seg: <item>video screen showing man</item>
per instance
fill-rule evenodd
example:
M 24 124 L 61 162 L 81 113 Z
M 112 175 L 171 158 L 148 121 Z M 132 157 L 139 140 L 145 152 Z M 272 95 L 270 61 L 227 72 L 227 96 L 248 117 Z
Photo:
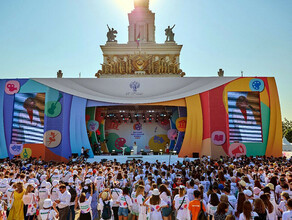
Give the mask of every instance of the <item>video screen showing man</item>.
M 261 120 L 260 111 L 259 94 L 255 92 L 229 92 L 228 95 L 229 126 L 230 142 L 262 142 L 262 137 Z
M 15 97 L 13 119 L 12 143 L 43 143 L 44 123 L 44 94 L 38 93 L 40 94 L 16 94 Z

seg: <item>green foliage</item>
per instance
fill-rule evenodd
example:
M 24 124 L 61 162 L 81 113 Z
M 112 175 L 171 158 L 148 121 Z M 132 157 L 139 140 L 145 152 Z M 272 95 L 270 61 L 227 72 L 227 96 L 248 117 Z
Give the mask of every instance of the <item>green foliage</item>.
M 285 136 L 288 142 L 289 140 L 290 144 L 292 141 L 292 129 L 288 131 Z
M 282 123 L 283 137 L 286 137 L 287 133 L 292 130 L 292 121 L 287 119 L 288 118 L 284 118 L 284 121 L 283 119 Z

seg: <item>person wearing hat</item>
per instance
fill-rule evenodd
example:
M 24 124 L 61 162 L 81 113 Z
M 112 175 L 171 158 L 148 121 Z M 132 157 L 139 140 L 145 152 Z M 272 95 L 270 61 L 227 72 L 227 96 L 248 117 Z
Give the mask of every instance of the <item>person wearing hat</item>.
M 70 208 L 67 220 L 73 219 L 72 220 L 76 219 L 75 218 L 75 200 L 77 197 L 77 192 L 76 188 L 74 184 L 73 177 L 70 177 L 67 182 L 68 182 L 68 184 L 67 188 L 69 192 L 71 195 L 70 204 Z
M 244 190 L 243 193 L 244 193 L 246 197 L 246 201 L 247 200 L 252 204 L 253 204 L 253 200 L 252 197 L 253 199 L 253 194 L 251 190 L 247 189 L 248 190 Z
M 283 192 L 282 194 L 281 192 L 281 200 L 278 206 L 278 216 L 279 218 L 282 217 L 283 212 L 287 211 L 287 202 L 289 199 L 290 198 L 288 193 L 287 192 Z
M 114 216 L 114 220 L 118 220 L 119 219 L 118 214 L 119 205 L 117 203 L 118 198 L 121 194 L 122 196 L 123 191 L 119 188 L 120 183 L 117 181 L 116 180 L 113 184 L 113 189 L 112 187 L 111 192 L 113 203 L 112 207 Z
M 58 180 L 54 180 L 52 183 L 52 187 L 53 186 L 51 190 L 51 195 L 50 197 L 53 202 L 58 199 L 59 187 L 58 189 L 59 183 L 59 181 Z
M 254 195 L 254 199 L 256 199 L 260 197 L 261 189 L 257 187 L 254 187 L 253 189 Z
M 79 206 L 80 210 L 80 216 L 79 220 L 89 220 L 93 219 L 92 217 L 92 213 L 91 204 L 93 192 L 93 187 L 90 187 L 90 195 L 87 200 L 86 195 L 85 193 L 81 193 L 80 198 L 79 196 L 78 202 L 75 203 L 75 209 L 77 209 L 77 205 Z M 92 182 L 91 184 L 90 182 L 91 186 L 93 186 Z
M 182 185 L 180 185 L 178 194 L 174 197 L 174 206 L 177 212 L 177 214 L 176 218 L 179 220 L 189 220 L 190 218 L 190 214 L 188 210 L 188 206 L 190 201 L 189 200 L 187 194 L 186 196 L 186 191 L 184 186 Z
M 85 190 L 86 198 L 90 198 L 89 197 L 91 193 L 91 188 L 93 195 L 92 193 L 91 205 L 92 215 L 92 219 L 94 219 L 98 218 L 99 213 L 96 207 L 98 206 L 98 201 L 99 191 L 98 193 L 94 184 L 90 179 L 86 179 L 85 182 L 85 187 L 83 188 L 87 188 L 86 192 Z
M 112 201 L 111 196 L 110 189 L 106 189 L 100 194 L 99 198 L 99 202 L 101 211 L 101 219 L 104 220 L 108 220 L 112 219 L 112 213 L 113 199 Z
M 41 208 L 39 213 L 41 220 L 53 220 L 58 218 L 59 216 L 59 215 L 58 211 L 56 207 L 56 203 L 53 203 L 51 199 L 45 199 L 44 202 L 42 210 Z
M 50 190 L 49 190 L 46 188 L 47 184 L 48 183 L 44 180 L 41 184 L 40 188 L 38 192 L 38 196 L 39 204 L 40 209 L 42 209 L 44 200 L 49 198 L 50 194 Z
M 160 193 L 158 189 L 154 189 L 152 193 L 151 197 L 149 197 L 145 200 L 144 204 L 149 208 L 149 219 L 162 220 L 163 220 L 161 210 L 162 208 L 166 208 L 168 205 L 164 201 L 160 199 Z

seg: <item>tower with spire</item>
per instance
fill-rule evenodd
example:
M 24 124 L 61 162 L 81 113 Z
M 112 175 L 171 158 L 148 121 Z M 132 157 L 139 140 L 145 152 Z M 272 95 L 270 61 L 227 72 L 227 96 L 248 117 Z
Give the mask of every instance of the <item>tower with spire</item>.
M 134 8 L 128 15 L 129 24 L 128 29 L 128 42 L 123 44 L 117 42 L 115 38 L 117 31 L 108 27 L 109 31 L 107 34 L 108 40 L 105 45 L 100 46 L 103 53 L 103 63 L 101 64 L 102 68 L 94 75 L 97 77 L 135 77 L 183 77 L 185 74 L 180 68 L 179 58 L 182 45 L 178 45 L 174 40 L 174 35 L 169 26 L 167 30 L 159 30 L 159 33 L 168 33 L 172 34 L 172 39 L 162 43 L 156 43 L 155 38 L 155 14 L 149 8 L 149 0 L 134 0 Z

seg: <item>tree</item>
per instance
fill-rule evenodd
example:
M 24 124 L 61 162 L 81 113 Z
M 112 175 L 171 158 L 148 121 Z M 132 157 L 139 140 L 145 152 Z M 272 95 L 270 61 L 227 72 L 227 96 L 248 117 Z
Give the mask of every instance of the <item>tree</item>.
M 292 121 L 287 119 L 288 118 L 284 118 L 284 121 L 283 119 L 282 123 L 283 137 L 286 137 L 287 133 L 292 130 Z M 289 142 L 291 142 L 290 140 Z
M 286 135 L 285 137 L 287 140 L 287 141 L 291 143 L 292 141 L 292 130 L 289 130 Z

